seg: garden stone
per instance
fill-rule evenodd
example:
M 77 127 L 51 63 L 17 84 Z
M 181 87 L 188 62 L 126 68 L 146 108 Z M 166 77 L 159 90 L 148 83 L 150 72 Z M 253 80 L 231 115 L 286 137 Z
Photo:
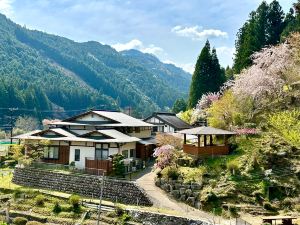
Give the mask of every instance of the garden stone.
M 158 178 L 155 182 L 155 185 L 159 187 L 161 186 L 161 182 Z
M 194 206 L 195 202 L 195 198 L 193 197 L 188 197 L 186 201 L 189 205 Z
M 200 201 L 197 201 L 195 204 L 195 206 L 197 209 L 201 209 L 201 207 L 202 205 Z
M 179 190 L 181 195 L 185 193 L 186 189 L 184 188 L 180 188 Z
M 179 190 L 173 190 L 171 193 L 171 194 L 173 197 L 178 199 L 180 197 Z
M 188 197 L 190 197 L 192 194 L 192 190 L 191 189 L 187 189 L 185 192 Z
M 178 190 L 181 188 L 182 184 L 180 183 L 176 183 L 175 185 L 175 189 Z
M 201 185 L 197 183 L 192 183 L 191 186 L 192 191 L 193 190 L 197 190 L 201 189 Z
M 184 202 L 186 199 L 186 195 L 184 194 L 180 196 L 179 200 Z
M 193 197 L 198 198 L 200 194 L 200 192 L 193 192 Z

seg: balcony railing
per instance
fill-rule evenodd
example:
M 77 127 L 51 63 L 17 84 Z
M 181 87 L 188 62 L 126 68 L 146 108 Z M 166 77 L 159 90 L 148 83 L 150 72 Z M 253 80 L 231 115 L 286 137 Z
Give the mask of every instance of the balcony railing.
M 230 145 L 224 145 L 218 146 L 220 145 L 202 146 L 198 147 L 198 146 L 188 144 L 184 144 L 183 146 L 183 150 L 185 153 L 201 157 L 202 156 L 206 156 L 221 155 L 225 155 L 229 154 L 230 147 L 228 146 Z

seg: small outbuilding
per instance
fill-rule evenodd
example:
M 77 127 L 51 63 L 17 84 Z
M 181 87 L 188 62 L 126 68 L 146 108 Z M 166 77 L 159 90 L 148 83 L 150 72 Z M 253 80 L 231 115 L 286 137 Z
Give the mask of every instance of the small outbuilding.
M 229 154 L 230 147 L 228 144 L 228 137 L 235 135 L 235 132 L 224 130 L 206 126 L 202 126 L 184 130 L 177 132 L 184 135 L 184 139 L 183 150 L 185 153 L 201 157 L 201 156 L 218 155 L 225 155 Z M 187 143 L 187 135 L 194 135 L 196 140 L 195 142 L 191 143 Z

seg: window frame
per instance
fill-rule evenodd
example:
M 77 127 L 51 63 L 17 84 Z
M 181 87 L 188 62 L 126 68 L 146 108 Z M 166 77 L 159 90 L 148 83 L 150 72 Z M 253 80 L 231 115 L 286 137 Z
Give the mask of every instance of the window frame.
M 74 160 L 75 162 L 79 162 L 80 160 L 80 155 L 81 153 L 80 149 L 75 149 L 74 152 Z M 75 153 L 78 153 L 79 152 L 78 156 L 77 154 Z M 77 157 L 78 157 L 79 157 L 78 159 Z
M 108 143 L 101 143 L 101 144 L 96 144 L 95 147 L 95 159 L 100 160 L 107 160 L 109 157 L 109 150 L 110 144 Z M 97 152 L 100 152 L 100 157 L 97 156 Z M 105 155 L 102 153 L 106 152 L 106 156 L 105 154 L 106 157 L 102 157 Z M 97 145 L 99 146 L 100 145 L 100 149 L 98 146 L 97 148 Z
M 54 145 L 54 146 L 52 145 L 50 146 L 45 146 L 44 149 L 43 155 L 43 159 L 52 160 L 59 160 L 59 150 L 60 152 L 59 146 Z M 52 153 L 52 157 L 50 156 L 51 154 L 49 153 L 51 153 L 50 149 L 52 148 L 54 149 L 52 150 L 57 150 L 57 154 L 56 155 L 54 151 Z

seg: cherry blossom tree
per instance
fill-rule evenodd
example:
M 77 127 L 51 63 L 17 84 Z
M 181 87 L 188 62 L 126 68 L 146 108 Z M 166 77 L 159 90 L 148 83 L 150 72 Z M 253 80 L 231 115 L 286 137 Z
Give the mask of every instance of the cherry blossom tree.
M 154 164 L 155 168 L 164 169 L 164 168 L 172 165 L 175 164 L 176 154 L 177 156 L 176 151 L 174 147 L 170 145 L 163 145 L 163 146 L 156 148 L 154 152 L 153 156 L 157 158 L 157 160 L 155 166 Z

